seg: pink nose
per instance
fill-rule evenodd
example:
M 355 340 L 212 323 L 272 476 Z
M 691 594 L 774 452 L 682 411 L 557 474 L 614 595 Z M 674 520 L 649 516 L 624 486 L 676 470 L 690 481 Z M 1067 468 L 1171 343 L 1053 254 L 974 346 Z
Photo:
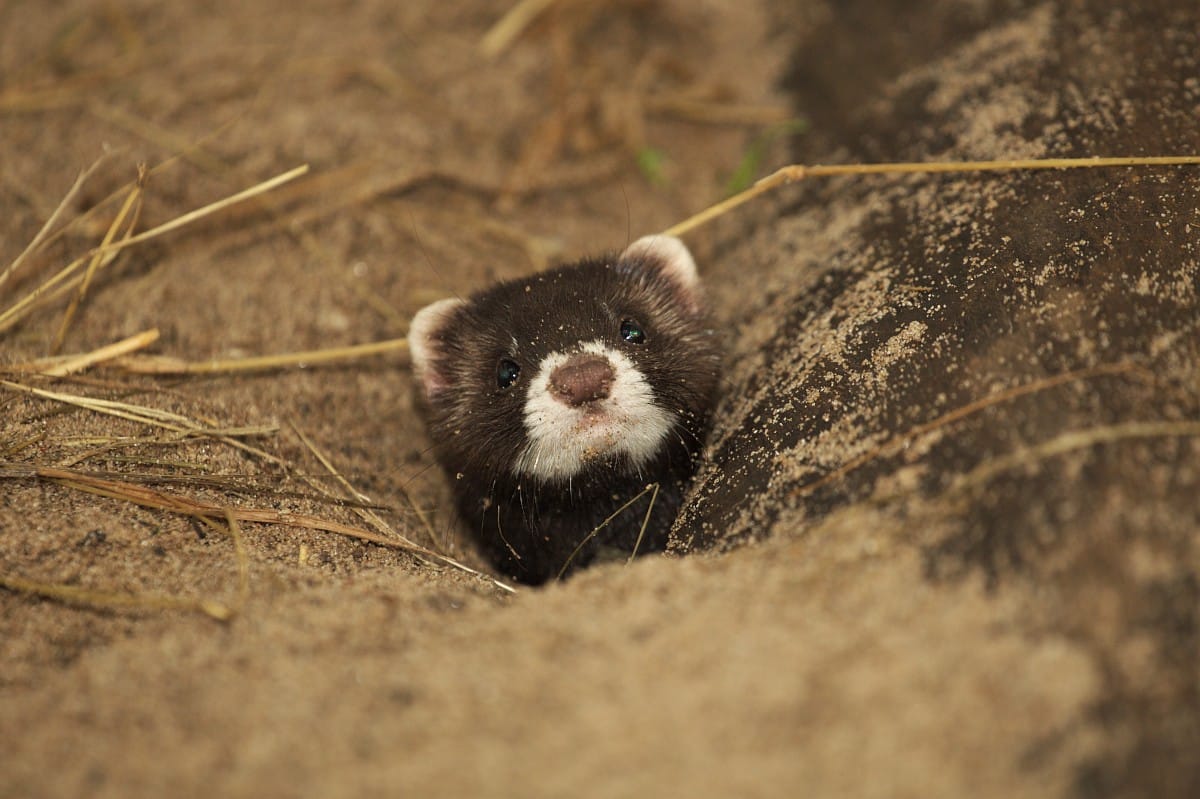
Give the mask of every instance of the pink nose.
M 549 379 L 549 388 L 554 398 L 565 404 L 576 407 L 608 397 L 615 376 L 615 372 L 609 360 L 602 356 L 590 354 L 580 354 L 572 357 L 552 372 Z

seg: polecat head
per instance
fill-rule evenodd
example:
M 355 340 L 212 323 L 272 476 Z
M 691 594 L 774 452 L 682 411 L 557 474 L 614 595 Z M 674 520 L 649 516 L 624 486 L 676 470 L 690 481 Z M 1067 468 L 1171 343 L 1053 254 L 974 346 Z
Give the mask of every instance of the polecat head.
M 426 307 L 414 317 L 408 336 L 414 371 L 431 410 L 430 427 L 443 462 L 450 470 L 478 472 L 472 476 L 492 481 L 504 476 L 548 482 L 568 481 L 591 467 L 636 471 L 685 435 L 695 435 L 708 411 L 717 376 L 718 355 L 706 320 L 695 263 L 681 240 L 666 236 L 648 236 L 633 243 L 618 258 L 592 259 L 496 285 L 467 299 L 446 299 Z

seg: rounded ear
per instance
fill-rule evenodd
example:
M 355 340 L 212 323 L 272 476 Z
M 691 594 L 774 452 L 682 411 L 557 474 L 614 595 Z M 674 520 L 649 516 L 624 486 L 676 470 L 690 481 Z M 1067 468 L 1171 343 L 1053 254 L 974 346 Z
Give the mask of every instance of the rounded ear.
M 441 336 L 457 311 L 467 304 L 465 300 L 457 298 L 448 298 L 433 303 L 420 310 L 411 321 L 408 334 L 408 345 L 413 371 L 428 398 L 432 398 L 449 385 L 448 376 L 438 371 L 437 364 L 446 344 Z
M 636 259 L 641 260 L 664 276 L 680 289 L 682 298 L 693 311 L 698 311 L 702 304 L 700 281 L 695 261 L 685 244 L 677 237 L 659 234 L 643 236 L 628 246 L 621 256 L 622 259 Z

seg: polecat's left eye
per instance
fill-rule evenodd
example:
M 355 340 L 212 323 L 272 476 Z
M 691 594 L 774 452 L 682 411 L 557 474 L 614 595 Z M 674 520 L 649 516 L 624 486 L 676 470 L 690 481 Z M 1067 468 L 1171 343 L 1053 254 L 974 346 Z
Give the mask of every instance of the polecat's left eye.
M 620 329 L 620 334 L 623 340 L 628 343 L 638 345 L 645 343 L 646 339 L 646 335 L 639 323 L 634 320 L 626 319 L 621 322 Z
M 497 372 L 497 384 L 500 389 L 508 389 L 518 378 L 520 371 L 520 365 L 509 359 L 501 359 L 498 365 Z

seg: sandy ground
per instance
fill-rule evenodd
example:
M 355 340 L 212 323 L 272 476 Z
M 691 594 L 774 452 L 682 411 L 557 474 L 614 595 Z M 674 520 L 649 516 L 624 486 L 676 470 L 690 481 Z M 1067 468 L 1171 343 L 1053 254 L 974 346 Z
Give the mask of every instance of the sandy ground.
M 8 373 L 20 385 L 168 410 L 212 431 L 268 425 L 272 432 L 168 440 L 162 429 L 7 387 L 0 399 L 0 578 L 191 603 L 186 610 L 122 607 L 0 590 L 0 796 L 772 796 L 1137 795 L 1094 763 L 1138 754 L 1137 729 L 1097 723 L 1133 710 L 1103 704 L 1113 665 L 1046 615 L 1044 585 L 1000 592 L 986 569 L 967 569 L 952 581 L 927 580 L 936 524 L 915 535 L 904 519 L 825 502 L 817 511 L 772 505 L 769 476 L 695 505 L 693 515 L 747 543 L 724 551 L 600 566 L 559 585 L 513 591 L 436 558 L 299 524 L 241 522 L 242 557 L 227 524 L 86 492 L 50 468 L 69 469 L 203 503 L 286 512 L 368 530 L 304 439 L 372 503 L 387 528 L 440 555 L 486 570 L 456 526 L 418 414 L 404 352 L 334 363 L 211 376 L 140 376 L 109 367 L 58 380 Z M 42 3 L 17 1 L 0 8 L 0 270 L 14 262 L 86 166 L 104 158 L 65 210 L 61 232 L 0 285 L 0 314 L 104 238 L 141 164 L 147 165 L 140 231 L 306 163 L 310 174 L 257 199 L 132 248 L 97 274 L 64 335 L 62 352 L 82 353 L 153 328 L 161 334 L 150 353 L 197 362 L 401 339 L 411 314 L 428 301 L 663 229 L 720 198 L 749 160 L 757 175 L 792 159 L 927 157 L 937 141 L 876 123 L 885 109 L 953 108 L 925 90 L 936 71 L 1019 76 L 1054 46 L 1051 13 L 1013 3 L 936 3 L 914 22 L 888 4 L 873 17 L 866 4 L 689 2 L 561 3 L 490 56 L 480 46 L 508 3 Z M 746 370 L 780 346 L 767 319 L 802 306 L 786 273 L 790 257 L 854 271 L 845 236 L 886 205 L 809 190 L 768 199 L 691 237 L 731 346 L 730 391 L 714 452 L 744 432 L 759 380 Z M 0 365 L 20 364 L 52 353 L 68 297 L 41 304 L 0 332 Z M 1118 674 L 1151 672 L 1156 638 L 1121 647 Z M 1013 22 L 956 61 L 924 61 L 972 40 L 996 16 Z M 1193 690 L 1186 678 L 1134 710 L 1146 715 Z M 1177 615 L 1186 670 L 1194 579 Z M 967 121 L 949 133 L 965 146 L 997 143 Z M 1159 758 L 1171 790 L 1200 773 Z M 811 132 L 788 138 L 797 92 Z M 830 465 L 860 452 L 851 439 L 821 453 Z M 763 228 L 779 216 L 793 221 L 775 250 Z M 1196 730 L 1184 723 L 1153 738 L 1187 743 Z M 1194 527 L 1178 550 L 1194 576 Z M 1163 552 L 1150 548 L 1137 568 L 1161 571 Z M 1102 617 L 1110 597 L 1096 587 L 1086 598 Z M 1003 116 L 1003 95 L 982 110 Z

